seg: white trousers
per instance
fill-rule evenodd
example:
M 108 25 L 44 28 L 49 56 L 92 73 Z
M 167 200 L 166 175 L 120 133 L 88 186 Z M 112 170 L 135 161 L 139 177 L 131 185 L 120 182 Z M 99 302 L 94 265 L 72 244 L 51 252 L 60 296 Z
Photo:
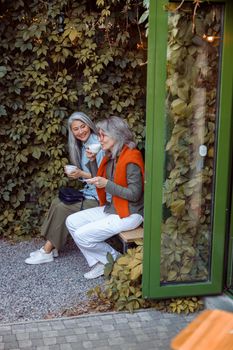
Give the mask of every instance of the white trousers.
M 107 262 L 106 256 L 108 252 L 113 256 L 114 260 L 117 258 L 118 252 L 105 242 L 105 240 L 123 231 L 134 229 L 140 225 L 143 221 L 143 217 L 137 213 L 121 219 L 117 214 L 109 214 L 104 212 L 104 206 L 87 209 L 70 215 L 66 218 L 66 225 L 75 242 L 85 257 L 90 267 L 99 262 L 106 264 Z

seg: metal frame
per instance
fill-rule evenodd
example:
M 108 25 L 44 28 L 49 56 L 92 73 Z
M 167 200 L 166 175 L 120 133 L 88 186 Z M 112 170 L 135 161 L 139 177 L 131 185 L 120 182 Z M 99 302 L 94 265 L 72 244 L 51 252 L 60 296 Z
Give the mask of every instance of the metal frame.
M 215 193 L 213 238 L 212 249 L 211 281 L 176 285 L 160 285 L 160 241 L 161 237 L 162 203 L 165 127 L 164 123 L 165 107 L 166 54 L 167 44 L 167 14 L 164 9 L 164 5 L 169 1 L 158 0 L 150 2 L 149 30 L 148 72 L 147 95 L 146 160 L 145 205 L 144 242 L 143 285 L 143 297 L 154 298 L 213 294 L 220 293 L 222 289 L 225 235 L 228 202 L 229 165 L 230 153 L 230 134 L 232 119 L 232 92 L 233 70 L 232 60 L 233 44 L 233 27 L 232 23 L 233 11 L 233 4 L 231 0 L 211 1 L 225 4 L 224 34 L 223 51 L 221 71 L 220 104 L 217 150 L 216 180 Z

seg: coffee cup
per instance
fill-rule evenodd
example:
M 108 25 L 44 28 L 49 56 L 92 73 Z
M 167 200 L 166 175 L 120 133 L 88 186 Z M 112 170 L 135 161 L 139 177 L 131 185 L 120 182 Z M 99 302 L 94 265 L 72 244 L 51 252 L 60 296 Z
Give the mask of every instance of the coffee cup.
M 65 171 L 68 175 L 69 174 L 75 171 L 76 169 L 77 171 L 77 166 L 73 165 L 65 165 Z
M 90 152 L 95 154 L 98 153 L 101 148 L 101 145 L 98 143 L 94 144 L 89 144 L 87 147 L 87 148 Z

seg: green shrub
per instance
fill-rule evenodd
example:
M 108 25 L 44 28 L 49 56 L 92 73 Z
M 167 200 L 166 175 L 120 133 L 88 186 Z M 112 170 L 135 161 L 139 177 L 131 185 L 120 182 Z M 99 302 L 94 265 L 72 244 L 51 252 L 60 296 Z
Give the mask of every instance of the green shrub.
M 144 299 L 142 295 L 142 273 L 143 251 L 143 240 L 136 241 L 138 245 L 136 248 L 128 249 L 127 253 L 119 257 L 115 262 L 110 254 L 107 255 L 108 262 L 105 266 L 105 273 L 106 281 L 104 287 L 97 286 L 88 292 L 89 297 L 94 297 L 99 300 L 100 304 L 108 300 L 110 307 L 118 311 L 123 310 L 127 310 L 131 312 L 138 309 L 143 308 L 153 307 L 161 311 L 164 311 L 178 313 L 184 313 L 186 314 L 201 310 L 203 307 L 203 301 L 196 297 L 178 298 L 157 301 Z

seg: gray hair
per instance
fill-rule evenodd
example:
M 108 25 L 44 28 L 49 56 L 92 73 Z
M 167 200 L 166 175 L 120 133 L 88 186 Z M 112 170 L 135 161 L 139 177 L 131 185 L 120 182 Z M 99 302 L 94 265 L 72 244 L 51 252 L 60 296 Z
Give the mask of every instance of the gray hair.
M 99 132 L 100 129 L 108 136 L 112 138 L 116 141 L 112 151 L 111 152 L 111 158 L 115 158 L 119 153 L 125 144 L 126 145 L 131 149 L 135 148 L 136 146 L 133 134 L 128 125 L 126 121 L 119 117 L 115 116 L 112 116 L 107 119 L 105 119 L 102 121 L 98 122 L 96 126 Z
M 69 153 L 70 159 L 72 163 L 80 168 L 81 166 L 81 153 L 82 143 L 81 141 L 76 139 L 71 129 L 72 122 L 77 120 L 82 122 L 88 126 L 91 130 L 92 133 L 97 134 L 97 129 L 95 125 L 92 121 L 85 113 L 81 112 L 75 112 L 69 117 L 68 122 L 68 143 Z

